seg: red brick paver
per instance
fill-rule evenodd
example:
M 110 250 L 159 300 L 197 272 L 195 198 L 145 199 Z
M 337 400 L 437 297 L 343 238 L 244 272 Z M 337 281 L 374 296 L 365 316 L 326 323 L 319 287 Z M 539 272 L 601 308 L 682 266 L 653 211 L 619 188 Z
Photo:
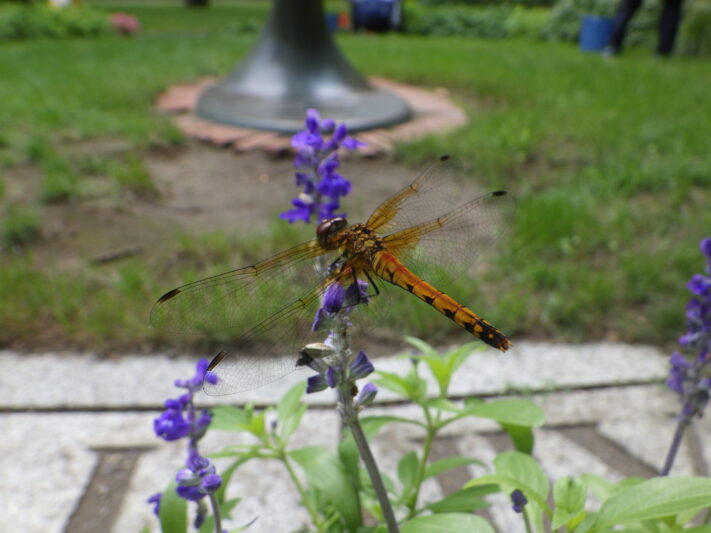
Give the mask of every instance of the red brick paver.
M 435 133 L 440 133 L 460 127 L 467 123 L 468 119 L 464 111 L 451 101 L 447 90 L 442 88 L 430 90 L 398 83 L 380 78 L 371 78 L 370 81 L 373 86 L 391 91 L 405 100 L 413 111 L 413 118 L 405 123 L 389 128 L 381 128 L 355 134 L 357 138 L 368 145 L 359 151 L 365 155 L 374 156 L 391 152 L 396 142 L 409 141 Z M 200 93 L 208 86 L 217 80 L 214 78 L 203 78 L 192 84 L 180 84 L 172 86 L 159 96 L 156 102 L 156 108 L 161 111 L 176 114 L 176 124 L 187 135 L 216 145 L 229 147 L 237 151 L 262 150 L 272 153 L 279 154 L 287 152 L 291 149 L 289 136 L 281 134 L 237 127 L 218 123 L 199 118 L 193 113 Z

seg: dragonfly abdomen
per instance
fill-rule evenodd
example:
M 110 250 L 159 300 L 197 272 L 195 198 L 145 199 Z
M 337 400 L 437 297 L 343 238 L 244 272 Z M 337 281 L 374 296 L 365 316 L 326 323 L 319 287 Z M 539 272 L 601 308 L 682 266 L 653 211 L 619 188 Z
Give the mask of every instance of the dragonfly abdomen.
M 373 268 L 380 277 L 410 292 L 470 333 L 489 345 L 505 352 L 512 345 L 507 337 L 490 323 L 446 294 L 440 291 L 413 273 L 392 255 L 386 252 L 380 252 L 375 255 L 373 262 Z

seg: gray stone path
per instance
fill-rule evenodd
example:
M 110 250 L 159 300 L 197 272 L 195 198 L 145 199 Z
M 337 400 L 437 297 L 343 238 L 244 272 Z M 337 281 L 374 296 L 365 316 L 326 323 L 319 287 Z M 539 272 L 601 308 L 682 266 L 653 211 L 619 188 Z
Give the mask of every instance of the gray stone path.
M 0 474 L 0 515 L 12 531 L 82 533 L 86 531 L 138 532 L 146 523 L 157 532 L 157 523 L 144 499 L 163 488 L 184 461 L 184 444 L 160 442 L 152 433 L 152 424 L 164 399 L 175 395 L 172 379 L 192 376 L 195 358 L 139 355 L 105 359 L 88 354 L 23 355 L 0 351 Z M 617 480 L 629 475 L 652 475 L 662 462 L 672 434 L 677 406 L 676 398 L 660 384 L 668 372 L 667 359 L 654 348 L 608 344 L 573 346 L 523 342 L 505 356 L 487 350 L 473 356 L 459 372 L 451 391 L 454 397 L 511 395 L 513 391 L 526 391 L 546 411 L 547 425 L 536 432 L 536 455 L 552 478 L 589 471 Z M 236 525 L 260 517 L 249 531 L 288 532 L 308 522 L 284 473 L 277 464 L 249 462 L 230 485 L 230 495 L 244 498 L 235 511 Z M 488 461 L 509 445 L 495 425 L 483 419 L 467 419 L 451 425 L 433 452 L 438 455 L 464 454 Z M 295 446 L 320 444 L 333 448 L 337 442 L 338 424 L 328 391 L 307 398 L 313 405 L 295 438 Z M 400 455 L 420 446 L 421 436 L 408 425 L 388 426 L 372 444 L 381 468 L 392 475 Z M 702 419 L 686 440 L 672 474 L 707 474 L 711 458 L 711 446 L 702 447 L 699 435 L 711 432 L 711 422 Z M 253 402 L 262 405 L 273 403 L 283 391 L 309 374 L 297 371 L 286 378 L 255 391 L 221 398 L 200 397 L 207 404 Z M 477 466 L 429 481 L 423 491 L 424 498 L 436 499 L 484 470 Z M 506 498 L 495 498 L 490 517 L 500 532 L 522 531 L 517 517 L 511 515 Z M 394 398 L 383 391 L 369 414 L 417 416 L 416 407 L 389 402 Z M 207 454 L 235 441 L 235 435 L 211 432 L 200 447 Z M 410 363 L 404 358 L 382 358 L 375 363 L 379 369 L 397 371 Z M 111 491 L 104 480 L 112 478 Z

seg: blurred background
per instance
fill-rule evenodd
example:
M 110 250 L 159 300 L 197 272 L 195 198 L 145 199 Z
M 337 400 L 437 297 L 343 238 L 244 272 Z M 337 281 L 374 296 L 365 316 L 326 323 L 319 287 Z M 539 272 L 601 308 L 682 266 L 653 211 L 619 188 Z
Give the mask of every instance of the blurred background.
M 357 220 L 439 155 L 448 153 L 461 162 L 467 177 L 483 190 L 508 189 L 519 199 L 515 222 L 476 275 L 450 291 L 514 338 L 578 341 L 609 340 L 670 346 L 683 329 L 686 280 L 703 266 L 697 243 L 711 231 L 711 0 L 687 0 L 674 55 L 655 57 L 660 1 L 647 0 L 632 22 L 623 54 L 611 58 L 600 52 L 605 42 L 589 25 L 616 12 L 615 0 L 530 0 L 486 1 L 406 0 L 402 2 L 325 2 L 327 21 L 339 47 L 360 73 L 429 89 L 444 88 L 470 121 L 455 131 L 397 144 L 390 155 L 346 159 L 342 171 L 353 183 L 354 193 L 343 205 Z M 154 109 L 157 97 L 172 85 L 226 75 L 255 43 L 271 6 L 267 1 L 211 0 L 28 2 L 2 0 L 0 12 L 0 347 L 22 350 L 85 349 L 107 353 L 132 350 L 207 349 L 230 342 L 229 336 L 187 341 L 147 327 L 149 309 L 158 296 L 177 285 L 250 263 L 312 236 L 313 227 L 289 225 L 278 217 L 296 194 L 291 159 L 259 152 L 235 153 L 187 138 L 169 116 Z M 386 326 L 398 335 L 404 332 L 438 342 L 451 334 L 443 320 L 430 321 L 429 308 L 394 297 Z

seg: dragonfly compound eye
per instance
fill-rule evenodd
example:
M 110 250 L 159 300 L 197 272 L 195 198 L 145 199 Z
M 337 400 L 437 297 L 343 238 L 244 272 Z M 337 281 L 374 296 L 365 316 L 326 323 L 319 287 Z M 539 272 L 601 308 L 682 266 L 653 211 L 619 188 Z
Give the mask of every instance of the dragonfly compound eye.
M 348 224 L 346 219 L 342 217 L 336 217 L 322 222 L 318 225 L 316 232 L 317 239 L 321 247 L 327 249 L 332 249 L 338 246 L 338 242 L 335 242 L 335 237 L 342 231 L 347 228 Z

